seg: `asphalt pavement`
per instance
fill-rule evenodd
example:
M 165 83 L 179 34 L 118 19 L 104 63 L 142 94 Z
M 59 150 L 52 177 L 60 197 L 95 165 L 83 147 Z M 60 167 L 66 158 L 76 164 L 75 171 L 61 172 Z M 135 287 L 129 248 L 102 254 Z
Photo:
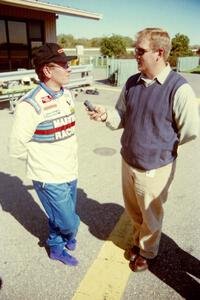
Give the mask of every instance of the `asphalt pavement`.
M 81 222 L 77 238 L 79 244 L 73 254 L 79 259 L 79 265 L 75 267 L 69 267 L 59 262 L 50 260 L 44 246 L 44 242 L 47 235 L 47 217 L 32 187 L 32 183 L 25 175 L 25 167 L 22 162 L 9 159 L 7 151 L 8 138 L 12 124 L 13 116 L 6 107 L 0 110 L 0 169 L 0 300 L 69 300 L 73 299 L 88 300 L 137 300 L 200 299 L 200 190 L 199 186 L 200 172 L 199 164 L 200 156 L 200 143 L 199 139 L 180 147 L 175 178 L 167 201 L 165 205 L 165 214 L 159 255 L 148 271 L 137 273 L 132 272 L 124 255 L 131 238 L 131 225 L 125 214 L 121 188 L 121 177 L 120 138 L 122 131 L 109 131 L 104 124 L 91 121 L 86 114 L 83 102 L 86 98 L 94 104 L 113 106 L 120 92 L 120 87 L 113 87 L 103 84 L 104 74 L 102 70 L 94 85 L 99 90 L 99 95 L 88 95 L 83 91 L 79 91 L 75 101 L 76 105 L 79 166 L 78 197 L 77 211 L 80 216 Z M 183 75 L 187 77 L 200 98 L 199 75 Z

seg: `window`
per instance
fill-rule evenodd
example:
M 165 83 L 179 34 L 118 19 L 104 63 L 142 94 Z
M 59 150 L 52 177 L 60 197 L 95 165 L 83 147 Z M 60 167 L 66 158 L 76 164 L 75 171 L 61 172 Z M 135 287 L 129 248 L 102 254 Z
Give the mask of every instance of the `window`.
M 29 36 L 30 40 L 31 56 L 32 54 L 32 50 L 38 47 L 42 46 L 44 38 L 43 37 L 43 24 L 44 23 L 40 22 L 33 21 L 29 23 Z
M 28 68 L 29 63 L 28 46 L 27 31 L 25 22 L 12 21 L 8 21 L 8 28 L 9 42 L 10 58 L 12 66 L 12 69 L 18 70 L 16 69 L 20 68 Z
M 8 21 L 8 26 L 9 38 L 9 42 L 12 43 L 20 44 L 24 45 L 25 43 L 27 46 L 27 35 L 26 24 L 25 22 L 13 21 Z
M 32 68 L 31 61 L 31 53 L 33 48 L 40 46 L 44 43 L 44 25 L 42 21 L 31 20 L 3 19 L 1 17 L 0 22 L 0 71 L 13 71 L 19 68 L 28 68 L 26 69 Z
M 40 40 L 42 39 L 42 35 L 41 24 L 40 22 L 30 22 L 29 25 L 29 36 L 31 40 L 35 39 Z
M 0 70 L 9 70 L 9 64 L 8 47 L 6 33 L 6 25 L 4 20 L 0 20 Z

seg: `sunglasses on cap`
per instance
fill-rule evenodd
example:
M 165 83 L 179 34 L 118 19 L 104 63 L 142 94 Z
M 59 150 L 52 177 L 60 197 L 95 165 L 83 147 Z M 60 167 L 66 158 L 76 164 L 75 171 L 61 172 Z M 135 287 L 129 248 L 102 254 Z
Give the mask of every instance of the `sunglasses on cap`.
M 66 70 L 70 68 L 70 65 L 67 63 L 57 63 L 55 64 L 48 64 L 48 67 L 59 68 L 65 69 Z

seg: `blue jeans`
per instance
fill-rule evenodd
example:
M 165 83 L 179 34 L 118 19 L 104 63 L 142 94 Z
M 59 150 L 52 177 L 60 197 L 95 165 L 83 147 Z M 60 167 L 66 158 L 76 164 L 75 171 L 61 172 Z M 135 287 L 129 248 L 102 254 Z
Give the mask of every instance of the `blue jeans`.
M 50 248 L 55 250 L 57 252 L 62 252 L 64 247 L 67 242 L 75 237 L 77 233 L 79 224 L 80 224 L 80 219 L 76 212 L 77 184 L 77 180 L 68 183 L 56 184 L 52 184 L 44 183 L 37 181 L 33 181 L 33 185 L 42 204 L 48 216 L 49 220 L 49 236 L 47 240 L 47 244 Z

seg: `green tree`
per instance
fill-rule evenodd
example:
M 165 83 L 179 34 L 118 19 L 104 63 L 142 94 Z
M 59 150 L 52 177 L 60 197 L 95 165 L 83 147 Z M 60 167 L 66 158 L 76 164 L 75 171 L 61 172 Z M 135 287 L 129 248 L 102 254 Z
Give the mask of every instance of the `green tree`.
M 130 48 L 134 46 L 134 42 L 133 39 L 127 36 L 124 36 L 123 38 L 126 44 L 127 45 L 125 46 Z
M 114 35 L 114 34 L 110 37 L 103 37 L 100 46 L 101 54 L 104 55 L 111 57 L 114 56 L 116 57 L 120 57 L 126 54 L 126 43 L 123 37 L 119 35 Z
M 90 47 L 90 40 L 85 38 L 79 38 L 75 40 L 75 44 L 78 45 L 82 45 L 87 48 L 88 47 Z
M 92 38 L 90 41 L 90 46 L 93 47 L 100 47 L 102 38 L 100 38 L 94 37 L 96 38 Z
M 189 42 L 190 42 L 189 38 L 185 35 L 179 33 L 178 32 L 172 40 L 172 47 L 169 58 L 169 62 L 172 67 L 174 67 L 176 66 L 177 58 L 180 57 L 189 56 L 193 56 L 193 53 L 189 46 Z
M 75 47 L 75 40 L 73 36 L 74 35 L 72 35 L 61 34 L 57 36 L 57 43 L 63 48 L 71 48 Z

